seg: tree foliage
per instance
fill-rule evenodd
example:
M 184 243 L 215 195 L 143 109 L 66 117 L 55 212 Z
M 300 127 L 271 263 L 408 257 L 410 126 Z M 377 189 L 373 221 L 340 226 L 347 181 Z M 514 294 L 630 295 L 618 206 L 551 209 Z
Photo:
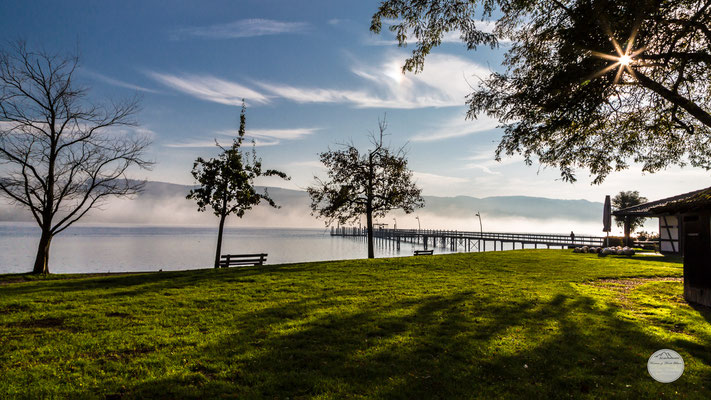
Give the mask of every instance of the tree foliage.
M 559 168 L 563 179 L 574 182 L 576 168 L 588 168 L 598 184 L 612 171 L 628 168 L 630 161 L 640 164 L 645 172 L 654 172 L 674 164 L 711 169 L 711 0 L 388 0 L 382 2 L 372 21 L 371 31 L 380 32 L 385 19 L 396 21 L 388 28 L 395 33 L 401 46 L 413 40 L 418 44 L 403 69 L 417 72 L 423 69 L 427 54 L 441 43 L 443 34 L 460 31 L 462 40 L 472 49 L 479 45 L 498 46 L 501 38 L 510 39 L 504 61 L 505 71 L 493 73 L 482 81 L 467 99 L 469 119 L 485 114 L 499 119 L 505 132 L 495 153 L 498 160 L 503 155 L 523 154 L 529 164 L 536 159 L 542 164 Z M 487 25 L 477 19 L 495 17 L 496 25 L 494 32 L 486 32 Z
M 127 172 L 131 167 L 149 168 L 151 163 L 143 158 L 150 141 L 147 136 L 134 134 L 124 128 L 136 126 L 133 117 L 138 109 L 138 99 L 133 99 L 104 106 L 88 100 L 88 89 L 78 86 L 73 77 L 78 65 L 78 57 L 30 51 L 22 41 L 14 45 L 0 52 L 0 194 L 29 210 L 41 229 L 41 236 L 33 270 L 34 273 L 49 273 L 49 249 L 53 237 L 63 231 L 112 196 L 125 197 L 138 193 L 143 186 L 143 182 L 128 179 Z
M 640 195 L 638 191 L 622 191 L 612 198 L 611 205 L 618 210 L 646 203 L 648 199 Z M 625 218 L 629 219 L 629 226 L 630 232 L 634 232 L 638 228 L 642 227 L 646 219 L 645 217 L 615 216 L 615 222 L 618 227 L 623 227 L 625 223 Z
M 221 249 L 222 234 L 226 217 L 232 213 L 242 219 L 244 213 L 265 200 L 271 207 L 278 207 L 265 188 L 263 193 L 259 193 L 254 186 L 254 179 L 263 176 L 276 176 L 286 180 L 290 178 L 283 172 L 272 169 L 263 169 L 261 159 L 257 157 L 254 145 L 250 154 L 245 154 L 241 148 L 246 131 L 246 108 L 243 102 L 240 118 L 240 124 L 237 137 L 234 139 L 231 147 L 225 148 L 215 143 L 223 151 L 215 158 L 206 160 L 199 156 L 193 165 L 192 174 L 200 186 L 190 191 L 186 198 L 195 200 L 199 211 L 203 212 L 210 208 L 216 216 L 220 217 L 217 248 L 214 267 L 218 268 Z
M 368 234 L 368 258 L 374 258 L 372 231 L 374 218 L 383 218 L 390 210 L 401 209 L 406 213 L 412 213 L 416 208 L 425 206 L 421 194 L 421 189 L 414 184 L 412 173 L 408 168 L 405 148 L 394 150 L 384 143 L 384 135 L 387 125 L 384 120 L 379 122 L 379 133 L 370 135 L 373 148 L 361 153 L 352 143 L 343 146 L 338 150 L 329 150 L 318 155 L 327 170 L 328 180 L 316 179 L 316 185 L 307 189 L 311 202 L 312 214 L 326 219 L 327 226 L 336 221 L 342 224 L 359 220 L 361 216 L 366 215 Z

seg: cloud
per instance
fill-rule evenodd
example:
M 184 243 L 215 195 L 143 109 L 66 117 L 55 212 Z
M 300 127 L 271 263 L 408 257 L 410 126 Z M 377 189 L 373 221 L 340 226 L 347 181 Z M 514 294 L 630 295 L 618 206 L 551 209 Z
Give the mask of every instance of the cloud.
M 470 181 L 465 178 L 440 175 L 422 172 L 413 172 L 414 177 L 417 179 L 417 182 L 426 185 L 436 184 L 437 185 L 444 185 L 466 183 Z
M 144 92 L 153 93 L 159 93 L 159 91 L 152 89 L 147 88 L 134 84 L 109 77 L 100 73 L 83 68 L 82 71 L 84 74 L 114 86 L 126 88 L 133 90 Z
M 403 53 L 388 55 L 380 64 L 373 66 L 358 64 L 352 68 L 351 72 L 362 79 L 366 84 L 357 89 L 337 89 L 317 87 L 302 87 L 288 84 L 259 81 L 251 82 L 262 90 L 256 90 L 242 84 L 207 75 L 182 74 L 176 75 L 154 72 L 146 72 L 150 77 L 169 87 L 200 99 L 228 105 L 240 105 L 242 97 L 255 103 L 268 104 L 274 98 L 280 98 L 298 103 L 318 103 L 349 104 L 357 108 L 378 108 L 411 109 L 434 107 L 450 107 L 463 105 L 467 94 L 472 90 L 468 80 L 472 77 L 481 77 L 489 75 L 489 70 L 477 64 L 453 55 L 433 55 L 424 71 L 418 74 L 411 73 L 403 74 L 401 68 L 406 57 Z
M 491 149 L 481 150 L 463 159 L 467 162 L 462 167 L 462 169 L 478 169 L 490 175 L 498 175 L 501 173 L 492 169 L 496 168 L 517 163 L 521 163 L 522 166 L 524 159 L 521 155 L 507 156 L 502 156 L 502 161 L 495 161 L 495 148 L 489 148 Z
M 174 38 L 177 39 L 186 36 L 190 36 L 211 39 L 230 39 L 252 37 L 272 35 L 302 33 L 308 30 L 310 24 L 303 22 L 287 22 L 256 18 L 239 20 L 228 23 L 199 27 L 191 27 L 179 29 L 174 32 Z
M 312 134 L 318 130 L 318 128 L 297 128 L 293 129 L 265 129 L 247 130 L 246 135 L 250 137 L 260 138 L 269 138 L 281 140 L 295 140 L 302 139 L 307 136 Z
M 497 120 L 484 115 L 475 120 L 469 120 L 465 119 L 465 115 L 462 113 L 442 123 L 435 125 L 428 129 L 420 131 L 410 138 L 413 142 L 428 142 L 444 140 L 453 138 L 466 136 L 495 129 L 499 124 Z
M 214 139 L 212 140 L 198 140 L 183 142 L 173 143 L 169 143 L 162 145 L 170 148 L 206 148 L 215 147 L 216 143 L 225 148 L 229 147 L 233 144 L 231 139 Z M 279 144 L 281 142 L 274 140 L 255 140 L 255 146 L 260 147 L 271 146 Z
M 296 128 L 292 129 L 264 129 L 248 130 L 245 135 L 246 144 L 254 140 L 255 146 L 259 147 L 279 145 L 282 140 L 298 140 L 303 138 L 316 132 L 320 128 Z M 235 130 L 222 130 L 215 133 L 221 137 L 210 140 L 200 139 L 175 143 L 164 144 L 165 147 L 178 148 L 191 148 L 212 147 L 216 145 L 216 141 L 221 146 L 226 147 L 231 146 L 233 140 L 236 136 Z
M 262 82 L 255 82 L 257 85 L 276 96 L 299 103 L 360 103 L 368 100 L 368 93 L 361 91 L 341 90 L 314 88 L 306 88 L 293 86 L 282 84 L 274 84 Z
M 261 93 L 237 83 L 206 75 L 182 74 L 181 76 L 148 71 L 147 75 L 166 86 L 178 91 L 182 92 L 201 99 L 227 105 L 241 105 L 242 99 L 252 102 L 263 104 L 269 103 L 270 99 L 269 97 Z
M 348 103 L 358 108 L 381 108 L 412 109 L 430 107 L 444 107 L 461 106 L 471 88 L 467 79 L 473 75 L 483 77 L 489 75 L 489 70 L 477 64 L 453 55 L 432 55 L 424 71 L 418 74 L 409 73 L 403 74 L 401 68 L 406 57 L 401 54 L 389 55 L 383 62 L 376 66 L 356 65 L 351 72 L 370 83 L 369 89 L 349 90 L 301 87 L 283 84 L 255 82 L 258 86 L 276 96 L 300 103 Z

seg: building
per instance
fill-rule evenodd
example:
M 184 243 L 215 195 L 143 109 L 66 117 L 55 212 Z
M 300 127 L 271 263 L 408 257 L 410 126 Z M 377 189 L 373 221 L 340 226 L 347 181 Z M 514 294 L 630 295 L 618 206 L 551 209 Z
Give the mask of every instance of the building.
M 687 301 L 711 306 L 711 187 L 619 210 L 614 211 L 613 215 L 623 217 L 659 217 L 660 250 L 667 254 L 682 254 L 684 261 L 684 296 Z

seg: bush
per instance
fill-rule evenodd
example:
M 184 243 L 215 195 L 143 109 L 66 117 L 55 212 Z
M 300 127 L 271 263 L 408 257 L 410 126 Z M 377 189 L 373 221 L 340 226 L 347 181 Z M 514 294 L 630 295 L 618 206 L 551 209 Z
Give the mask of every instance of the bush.
M 659 239 L 659 234 L 650 232 L 642 231 L 637 234 L 637 238 L 636 240 L 640 241 L 644 241 L 655 240 Z
M 615 236 L 609 236 L 608 239 L 607 247 L 624 246 L 624 237 L 620 236 L 621 237 Z

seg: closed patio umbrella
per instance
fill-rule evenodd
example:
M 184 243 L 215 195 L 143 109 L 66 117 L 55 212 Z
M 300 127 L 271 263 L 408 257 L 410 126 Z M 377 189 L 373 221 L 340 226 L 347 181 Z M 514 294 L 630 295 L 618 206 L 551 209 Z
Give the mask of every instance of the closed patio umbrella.
M 603 231 L 607 233 L 608 237 L 611 230 L 611 204 L 610 195 L 606 195 L 604 204 L 603 213 Z M 606 246 L 608 245 L 608 241 L 606 238 Z

